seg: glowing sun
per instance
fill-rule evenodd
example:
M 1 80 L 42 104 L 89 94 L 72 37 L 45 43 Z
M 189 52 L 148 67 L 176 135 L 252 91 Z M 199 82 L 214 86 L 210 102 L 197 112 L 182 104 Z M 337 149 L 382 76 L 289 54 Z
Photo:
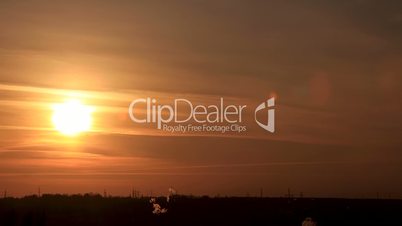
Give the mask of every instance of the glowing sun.
M 69 100 L 63 103 L 53 105 L 53 112 L 52 121 L 54 125 L 56 130 L 65 135 L 70 136 L 74 136 L 82 132 L 88 131 L 90 129 L 92 121 L 92 117 L 91 113 L 93 112 L 93 108 L 85 105 L 80 102 L 81 101 L 75 100 Z

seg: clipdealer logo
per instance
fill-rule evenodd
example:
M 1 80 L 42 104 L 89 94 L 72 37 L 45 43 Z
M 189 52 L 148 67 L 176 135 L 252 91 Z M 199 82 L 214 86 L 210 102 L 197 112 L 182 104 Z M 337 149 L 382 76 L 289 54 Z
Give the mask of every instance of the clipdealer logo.
M 222 97 L 217 105 L 194 105 L 190 100 L 182 98 L 174 99 L 171 105 L 167 104 L 159 104 L 156 98 L 147 97 L 133 100 L 129 106 L 128 113 L 130 118 L 134 123 L 143 124 L 152 124 L 156 125 L 157 129 L 172 132 L 219 132 L 223 133 L 230 132 L 237 132 L 239 133 L 247 131 L 247 126 L 243 124 L 243 115 L 247 108 L 247 105 L 226 105 Z M 275 129 L 275 99 L 273 97 L 258 105 L 254 112 L 254 119 L 258 126 L 267 131 L 274 133 Z M 257 117 L 257 112 L 267 110 L 267 124 L 262 123 Z M 137 113 L 142 111 L 142 114 Z
M 255 110 L 255 112 L 254 117 L 257 124 L 262 128 L 272 133 L 275 131 L 275 110 L 273 109 L 275 105 L 275 98 L 270 98 L 265 102 L 261 103 Z M 267 114 L 268 119 L 267 120 L 267 124 L 264 124 L 258 121 L 257 116 L 257 112 L 258 112 L 265 109 L 269 110 L 268 111 L 268 116 Z

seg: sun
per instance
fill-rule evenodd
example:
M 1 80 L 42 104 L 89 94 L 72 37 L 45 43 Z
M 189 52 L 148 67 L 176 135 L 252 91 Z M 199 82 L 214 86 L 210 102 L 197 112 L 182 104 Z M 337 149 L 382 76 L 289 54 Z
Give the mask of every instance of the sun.
M 53 105 L 53 110 L 52 121 L 54 125 L 56 130 L 65 135 L 70 136 L 74 136 L 82 132 L 88 131 L 91 127 L 92 121 L 92 116 L 93 108 L 89 106 L 84 105 L 78 100 L 72 99 L 74 100 L 69 100 L 63 103 Z

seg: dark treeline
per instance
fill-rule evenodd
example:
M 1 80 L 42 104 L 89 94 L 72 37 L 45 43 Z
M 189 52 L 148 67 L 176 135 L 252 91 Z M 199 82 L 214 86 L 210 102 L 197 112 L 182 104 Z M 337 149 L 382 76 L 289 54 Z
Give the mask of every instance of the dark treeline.
M 54 195 L 30 196 L 22 198 L 6 198 L 0 199 L 0 225 L 55 225 L 59 226 L 70 225 L 76 226 L 83 225 L 173 225 L 177 226 L 214 225 L 302 225 L 302 221 L 307 217 L 311 217 L 320 225 L 402 225 L 402 200 L 376 199 L 351 199 L 299 198 L 295 199 L 285 198 L 250 198 L 230 197 L 220 198 L 177 196 L 171 197 L 169 202 L 163 197 L 156 198 L 156 203 L 168 211 L 158 215 L 153 213 L 154 207 L 149 197 L 132 198 L 128 197 L 109 197 L 105 198 L 100 195 L 87 194 L 85 195 Z

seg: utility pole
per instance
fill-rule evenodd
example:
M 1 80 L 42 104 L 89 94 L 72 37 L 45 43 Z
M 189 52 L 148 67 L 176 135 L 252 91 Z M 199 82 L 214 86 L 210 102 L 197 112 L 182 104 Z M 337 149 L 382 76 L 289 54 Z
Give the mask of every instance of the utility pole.
M 136 190 L 133 188 L 132 191 L 132 198 L 139 198 L 140 196 L 140 192 Z

